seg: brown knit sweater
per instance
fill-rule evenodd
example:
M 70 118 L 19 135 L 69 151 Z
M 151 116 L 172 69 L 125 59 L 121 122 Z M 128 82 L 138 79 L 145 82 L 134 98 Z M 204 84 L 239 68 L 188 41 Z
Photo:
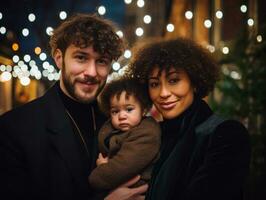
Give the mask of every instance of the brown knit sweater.
M 110 120 L 109 120 L 104 124 L 99 133 L 99 151 L 109 158 L 108 163 L 100 165 L 92 171 L 89 177 L 90 184 L 93 188 L 101 190 L 110 190 L 115 188 L 129 180 L 131 178 L 137 175 L 141 175 L 141 179 L 135 186 L 146 183 L 150 179 L 153 165 L 159 156 L 160 141 L 161 133 L 159 124 L 151 117 L 145 117 L 139 125 L 126 132 L 119 132 L 112 127 Z M 105 139 L 109 136 L 109 148 L 107 147 Z

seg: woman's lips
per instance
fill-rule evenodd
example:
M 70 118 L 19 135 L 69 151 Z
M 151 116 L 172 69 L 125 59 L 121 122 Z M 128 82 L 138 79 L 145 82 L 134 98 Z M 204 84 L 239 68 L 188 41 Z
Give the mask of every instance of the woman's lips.
M 159 104 L 161 108 L 165 110 L 169 110 L 175 107 L 177 102 L 178 101 L 173 101 L 175 102 L 171 102 L 161 103 Z

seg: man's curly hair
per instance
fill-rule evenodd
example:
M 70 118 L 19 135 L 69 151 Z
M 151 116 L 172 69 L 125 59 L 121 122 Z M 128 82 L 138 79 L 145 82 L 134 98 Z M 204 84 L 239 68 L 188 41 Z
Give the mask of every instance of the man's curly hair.
M 116 79 L 115 79 L 105 85 L 105 86 L 98 98 L 98 100 L 99 106 L 101 110 L 106 116 L 110 116 L 111 104 L 111 100 L 114 96 L 115 97 L 119 100 L 121 95 L 125 90 L 126 93 L 126 98 L 129 98 L 129 96 L 133 96 L 140 104 L 142 111 L 148 111 L 151 109 L 152 103 L 147 92 L 143 89 L 145 87 L 140 82 L 135 79 L 130 78 L 126 77 L 121 77 Z
M 176 38 L 178 39 L 166 40 L 159 40 L 148 43 L 137 49 L 137 50 L 134 54 L 134 56 L 129 65 L 128 69 L 126 73 L 128 77 L 134 77 L 140 80 L 145 83 L 147 90 L 148 88 L 148 77 L 154 68 L 159 67 L 159 74 L 164 70 L 168 71 L 172 68 L 184 70 L 188 75 L 190 79 L 192 84 L 195 88 L 195 94 L 202 98 L 208 95 L 210 91 L 212 91 L 217 80 L 219 80 L 220 73 L 220 69 L 217 64 L 206 49 L 205 49 L 191 40 L 182 38 Z
M 109 56 L 111 60 L 117 60 L 122 54 L 124 50 L 124 42 L 116 33 L 115 29 L 115 25 L 110 21 L 106 19 L 101 18 L 94 14 L 84 14 L 78 13 L 62 23 L 59 27 L 54 30 L 49 42 L 51 49 L 51 53 L 53 57 L 56 49 L 60 49 L 64 55 L 66 50 L 68 46 L 72 44 L 78 47 L 83 48 L 90 47 L 88 46 L 92 45 L 95 51 L 100 54 Z

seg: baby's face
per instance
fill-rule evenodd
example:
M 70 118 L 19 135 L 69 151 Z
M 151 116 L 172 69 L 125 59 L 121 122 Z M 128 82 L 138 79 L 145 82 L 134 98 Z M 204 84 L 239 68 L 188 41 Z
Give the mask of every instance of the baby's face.
M 142 118 L 143 114 L 140 103 L 139 102 L 135 97 L 131 95 L 126 98 L 126 91 L 122 92 L 119 99 L 115 96 L 110 99 L 111 107 L 110 116 L 111 114 L 111 120 L 113 127 L 122 131 L 127 131 L 133 127 L 137 126 L 140 122 Z

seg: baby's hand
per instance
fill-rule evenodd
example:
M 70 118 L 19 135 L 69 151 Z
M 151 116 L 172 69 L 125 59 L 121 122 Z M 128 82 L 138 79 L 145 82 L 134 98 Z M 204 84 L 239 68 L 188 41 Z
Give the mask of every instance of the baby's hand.
M 96 162 L 97 166 L 99 166 L 99 165 L 108 163 L 108 157 L 102 157 L 104 156 L 100 153 L 99 152 L 98 158 Z

